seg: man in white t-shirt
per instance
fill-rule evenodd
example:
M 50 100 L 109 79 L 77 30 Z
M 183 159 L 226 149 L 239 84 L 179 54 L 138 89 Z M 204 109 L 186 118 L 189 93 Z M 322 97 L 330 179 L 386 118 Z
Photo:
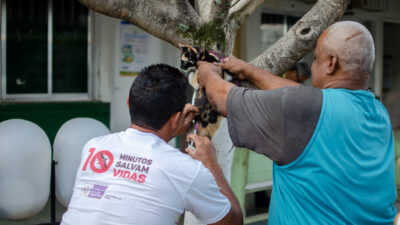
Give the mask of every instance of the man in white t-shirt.
M 188 85 L 186 77 L 177 69 L 163 64 L 157 64 L 143 69 L 133 83 L 129 95 L 129 105 L 131 120 L 131 126 L 125 131 L 95 138 L 89 141 L 83 148 L 81 163 L 77 173 L 72 197 L 67 211 L 63 216 L 61 225 L 125 225 L 129 224 L 146 225 L 173 225 L 177 224 L 181 214 L 186 210 L 190 211 L 201 221 L 208 224 L 228 225 L 243 224 L 242 214 L 238 202 L 225 179 L 217 162 L 214 149 L 209 139 L 198 136 L 191 136 L 197 147 L 196 155 L 189 151 L 196 160 L 167 144 L 172 138 L 186 131 L 197 112 L 196 108 L 189 104 L 185 105 L 185 92 Z

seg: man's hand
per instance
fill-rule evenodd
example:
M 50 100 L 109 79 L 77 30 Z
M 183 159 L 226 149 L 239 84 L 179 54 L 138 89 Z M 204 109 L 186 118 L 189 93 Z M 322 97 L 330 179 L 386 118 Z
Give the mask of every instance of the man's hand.
M 228 56 L 230 57 L 223 58 L 221 62 L 217 64 L 222 68 L 222 69 L 227 70 L 234 75 L 234 78 L 243 80 L 247 79 L 244 71 L 245 69 L 249 64 L 241 60 L 236 58 L 233 56 Z
M 210 139 L 204 136 L 200 136 L 195 134 L 188 135 L 188 139 L 190 139 L 194 141 L 196 148 L 196 150 L 193 149 L 188 147 L 185 151 L 193 158 L 198 160 L 200 161 L 211 171 L 215 170 L 215 166 L 218 165 L 216 153 L 216 151 Z
M 190 104 L 186 104 L 180 117 L 178 127 L 175 134 L 173 135 L 175 136 L 183 134 L 187 131 L 192 124 L 192 122 L 197 115 L 198 115 L 199 111 L 196 107 Z
M 197 62 L 198 69 L 197 73 L 198 83 L 206 89 L 207 99 L 214 109 L 222 115 L 225 116 L 227 115 L 226 104 L 227 97 L 231 88 L 235 85 L 222 79 L 221 75 L 222 73 L 221 67 L 214 64 L 202 61 Z
M 205 87 L 206 84 L 210 77 L 212 77 L 222 79 L 222 69 L 218 66 L 212 63 L 210 63 L 203 61 L 198 61 L 197 64 L 198 68 L 197 73 L 198 84 L 199 82 L 200 86 Z

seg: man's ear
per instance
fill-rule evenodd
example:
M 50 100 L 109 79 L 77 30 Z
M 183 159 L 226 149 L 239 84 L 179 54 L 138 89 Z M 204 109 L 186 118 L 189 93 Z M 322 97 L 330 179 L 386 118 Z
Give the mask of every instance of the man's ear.
M 170 118 L 170 121 L 169 119 L 171 129 L 174 131 L 179 128 L 179 124 L 180 120 L 181 112 L 177 112 L 173 114 Z
M 328 69 L 327 74 L 329 75 L 333 75 L 338 68 L 338 57 L 335 55 L 329 55 L 328 58 L 329 59 L 328 66 L 327 71 Z
M 129 95 L 126 101 L 128 108 L 130 108 L 129 103 Z

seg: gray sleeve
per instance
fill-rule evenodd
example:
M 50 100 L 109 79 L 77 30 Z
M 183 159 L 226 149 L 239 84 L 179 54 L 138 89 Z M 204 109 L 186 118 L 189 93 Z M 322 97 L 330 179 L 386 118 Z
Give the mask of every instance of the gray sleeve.
M 266 91 L 260 90 L 253 90 L 235 87 L 229 92 L 227 103 L 227 109 L 228 127 L 231 139 L 236 146 L 243 147 L 253 150 L 258 153 L 265 155 L 280 165 L 286 164 L 296 159 L 302 152 L 310 140 L 318 121 L 322 105 L 322 93 L 320 89 L 300 86 L 301 87 L 289 87 L 273 90 Z

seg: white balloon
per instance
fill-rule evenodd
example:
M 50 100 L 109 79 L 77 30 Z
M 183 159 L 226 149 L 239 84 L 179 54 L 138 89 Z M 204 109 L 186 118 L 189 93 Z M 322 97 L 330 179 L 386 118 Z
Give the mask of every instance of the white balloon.
M 57 198 L 63 206 L 67 207 L 71 198 L 76 175 L 78 169 L 81 161 L 81 153 L 84 146 L 89 140 L 95 137 L 105 135 L 110 133 L 109 129 L 102 123 L 94 119 L 88 118 L 74 118 L 64 123 L 58 131 L 55 138 L 53 146 L 54 152 L 53 158 L 57 163 L 55 166 L 56 194 Z
M 0 218 L 4 218 L 14 220 L 19 220 L 26 219 L 35 215 L 41 211 L 47 202 L 49 196 L 50 186 L 51 164 L 51 146 L 48 138 L 44 131 L 34 123 L 20 119 L 12 119 L 0 123 L 0 214 Z

